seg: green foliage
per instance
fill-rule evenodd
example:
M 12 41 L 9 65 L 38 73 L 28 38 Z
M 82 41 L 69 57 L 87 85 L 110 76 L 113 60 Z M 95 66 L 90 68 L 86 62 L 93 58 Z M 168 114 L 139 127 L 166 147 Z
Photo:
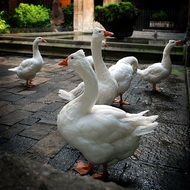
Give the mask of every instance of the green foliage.
M 35 27 L 33 28 L 48 26 L 46 25 L 50 25 L 50 10 L 45 7 L 44 7 L 41 5 L 36 5 L 30 4 L 32 5 L 21 3 L 20 2 L 19 8 L 18 6 L 15 10 L 14 20 L 15 18 L 18 27 L 23 27 L 30 28 Z
M 64 23 L 65 26 L 72 26 L 73 24 L 73 4 L 70 5 L 63 9 L 64 17 L 65 22 Z
M 162 10 L 157 12 L 156 12 L 152 14 L 152 20 L 157 21 L 164 21 L 168 20 L 168 16 L 166 12 Z
M 5 11 L 0 11 L 0 18 L 4 20 L 5 20 Z
M 10 27 L 6 22 L 4 19 L 4 15 L 5 15 L 4 11 L 1 11 L 0 14 L 0 33 L 9 33 L 9 27 Z
M 95 20 L 101 23 L 105 28 L 110 30 L 113 31 L 117 36 L 117 33 L 122 33 L 127 36 L 131 35 L 132 33 L 131 29 L 135 23 L 138 13 L 138 11 L 134 5 L 130 2 L 126 1 L 127 2 L 121 2 L 118 4 L 109 4 L 105 6 L 96 6 L 95 9 Z

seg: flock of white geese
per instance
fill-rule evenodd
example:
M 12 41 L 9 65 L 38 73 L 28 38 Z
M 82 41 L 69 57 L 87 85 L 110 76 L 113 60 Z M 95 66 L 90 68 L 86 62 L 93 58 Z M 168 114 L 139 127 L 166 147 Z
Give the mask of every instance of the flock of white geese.
M 156 121 L 158 115 L 145 116 L 148 110 L 138 113 L 128 113 L 118 108 L 111 106 L 112 102 L 118 102 L 120 105 L 127 104 L 122 98 L 123 93 L 127 91 L 130 85 L 135 73 L 139 74 L 143 80 L 147 81 L 153 85 L 153 91 L 157 90 L 156 84 L 170 75 L 172 68 L 170 53 L 173 46 L 181 44 L 181 41 L 170 40 L 164 49 L 161 62 L 152 64 L 143 70 L 138 69 L 138 59 L 132 56 L 122 58 L 108 69 L 102 57 L 102 43 L 105 38 L 114 34 L 100 28 L 96 27 L 93 31 L 91 43 L 91 48 L 92 56 L 86 56 L 82 49 L 70 55 L 58 64 L 68 66 L 80 76 L 83 81 L 74 89 L 69 92 L 62 89 L 59 90 L 59 96 L 69 101 L 61 110 L 57 117 L 57 124 L 58 130 L 66 141 L 80 151 L 88 161 L 87 163 L 80 161 L 75 165 L 74 169 L 81 175 L 86 175 L 93 170 L 93 164 L 100 164 L 104 167 L 102 172 L 97 172 L 93 174 L 94 178 L 102 179 L 107 177 L 107 166 L 129 157 L 132 156 L 139 145 L 140 136 L 153 132 L 158 124 Z M 33 57 L 25 60 L 17 67 L 8 70 L 16 72 L 19 78 L 26 80 L 26 87 L 33 87 L 32 80 L 40 70 L 44 63 L 38 47 L 39 42 L 47 42 L 41 37 L 37 37 L 33 43 Z M 115 98 L 119 96 L 119 100 Z

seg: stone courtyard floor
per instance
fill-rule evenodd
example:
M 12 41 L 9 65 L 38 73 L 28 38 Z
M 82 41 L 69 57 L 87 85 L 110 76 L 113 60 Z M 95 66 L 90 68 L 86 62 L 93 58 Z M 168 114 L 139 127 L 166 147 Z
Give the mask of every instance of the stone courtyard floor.
M 57 93 L 60 88 L 67 90 L 71 90 L 81 81 L 74 71 L 68 68 L 59 67 L 56 63 L 61 59 L 57 59 L 44 57 L 45 64 L 42 70 L 33 81 L 37 86 L 27 89 L 22 85 L 26 82 L 19 79 L 14 73 L 7 70 L 19 64 L 25 57 L 1 55 L 0 60 L 0 154 L 8 153 L 17 156 L 20 158 L 25 157 L 36 161 L 43 165 L 51 165 L 52 167 L 76 176 L 77 175 L 72 169 L 75 163 L 79 160 L 84 159 L 80 152 L 66 143 L 61 137 L 57 131 L 56 122 L 57 114 L 67 102 L 58 97 Z M 108 180 L 116 183 L 127 189 L 158 190 L 179 190 L 183 190 L 190 189 L 189 163 L 190 153 L 190 146 L 189 141 L 190 137 L 188 105 L 187 95 L 185 81 L 185 68 L 182 66 L 173 66 L 173 71 L 169 78 L 161 83 L 162 93 L 152 94 L 150 85 L 142 81 L 137 75 L 132 82 L 131 87 L 125 95 L 130 104 L 121 108 L 128 112 L 135 113 L 149 109 L 151 114 L 158 114 L 159 125 L 154 133 L 142 137 L 138 153 L 134 156 L 121 161 L 109 168 L 109 175 Z M 146 67 L 143 63 L 140 63 L 140 68 Z

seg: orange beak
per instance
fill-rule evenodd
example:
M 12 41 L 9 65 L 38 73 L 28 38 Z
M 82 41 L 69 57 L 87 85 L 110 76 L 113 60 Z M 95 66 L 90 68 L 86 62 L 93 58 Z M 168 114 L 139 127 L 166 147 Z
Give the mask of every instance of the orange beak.
M 68 58 L 67 58 L 65 59 L 64 59 L 58 63 L 58 65 L 63 66 L 68 66 Z
M 179 40 L 177 42 L 176 40 L 176 45 L 183 45 L 184 44 L 183 41 Z
M 114 33 L 108 31 L 104 31 L 104 35 L 105 37 L 110 36 L 110 37 L 114 35 Z

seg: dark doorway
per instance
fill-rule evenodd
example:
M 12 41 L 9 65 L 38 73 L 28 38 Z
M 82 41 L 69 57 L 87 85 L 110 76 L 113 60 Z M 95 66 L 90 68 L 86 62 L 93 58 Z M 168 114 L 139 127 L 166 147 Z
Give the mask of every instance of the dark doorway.
M 101 5 L 102 7 L 103 3 L 103 0 L 94 0 L 94 7 L 98 5 Z

